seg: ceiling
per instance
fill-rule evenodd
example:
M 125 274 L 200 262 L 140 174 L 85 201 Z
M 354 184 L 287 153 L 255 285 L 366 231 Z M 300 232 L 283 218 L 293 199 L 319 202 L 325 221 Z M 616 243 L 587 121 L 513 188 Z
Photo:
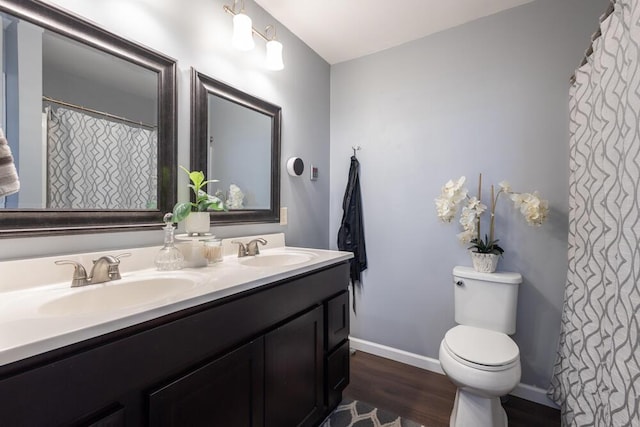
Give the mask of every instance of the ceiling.
M 396 2 L 385 0 L 254 0 L 262 7 L 328 62 L 334 64 L 387 49 L 464 23 L 533 1 L 534 0 L 408 0 Z M 247 8 L 247 14 L 251 17 L 251 10 Z

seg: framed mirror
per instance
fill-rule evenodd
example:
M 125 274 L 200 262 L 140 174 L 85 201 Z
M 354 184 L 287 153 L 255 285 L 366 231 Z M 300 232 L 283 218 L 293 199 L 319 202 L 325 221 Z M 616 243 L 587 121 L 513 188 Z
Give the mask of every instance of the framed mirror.
M 3 0 L 0 4 L 0 16 L 3 22 L 1 37 L 4 84 L 0 90 L 0 120 L 12 153 L 21 187 L 17 193 L 0 197 L 0 237 L 146 229 L 161 224 L 163 213 L 172 211 L 176 198 L 176 60 L 115 35 L 76 16 L 36 0 Z
M 208 194 L 221 193 L 228 207 L 227 212 L 211 212 L 211 223 L 216 224 L 271 222 L 280 222 L 280 162 L 281 108 L 214 79 L 192 69 L 191 169 L 204 171 L 208 179 L 215 179 L 219 181 L 209 184 Z

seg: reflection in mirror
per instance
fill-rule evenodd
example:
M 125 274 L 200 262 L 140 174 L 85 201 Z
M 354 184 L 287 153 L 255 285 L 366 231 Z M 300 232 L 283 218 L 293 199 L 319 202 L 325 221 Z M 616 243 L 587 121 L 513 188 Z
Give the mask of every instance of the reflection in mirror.
M 208 118 L 209 152 L 207 156 L 208 162 L 208 176 L 220 181 L 210 184 L 210 195 L 219 189 L 226 195 L 228 209 L 270 209 L 270 162 L 264 159 L 270 159 L 271 143 L 271 116 L 247 108 L 215 94 L 208 94 Z M 239 164 L 242 168 L 238 169 Z
M 0 198 L 1 236 L 27 233 L 34 234 L 57 232 L 92 231 L 99 229 L 133 229 L 157 225 L 175 201 L 175 60 L 120 38 L 67 13 L 36 1 L 9 0 L 0 3 L 0 14 L 3 24 L 0 43 L 6 84 L 1 90 L 0 121 L 8 140 L 20 178 L 20 192 Z
M 277 106 L 242 92 L 192 69 L 192 140 L 191 145 L 192 169 L 206 171 L 207 177 L 220 181 L 209 185 L 209 195 L 219 190 L 225 195 L 229 212 L 211 212 L 212 223 L 267 222 L 279 222 L 280 136 L 281 109 Z

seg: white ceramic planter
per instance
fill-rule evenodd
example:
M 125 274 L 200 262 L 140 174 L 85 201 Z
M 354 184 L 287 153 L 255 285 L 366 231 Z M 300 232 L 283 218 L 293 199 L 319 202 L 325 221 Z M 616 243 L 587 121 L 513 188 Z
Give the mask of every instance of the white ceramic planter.
M 470 252 L 474 269 L 476 272 L 492 273 L 496 270 L 499 258 L 499 255 L 493 254 L 483 253 L 479 253 L 471 251 Z
M 209 232 L 210 226 L 210 217 L 209 212 L 190 212 L 188 216 L 184 219 L 186 233 L 190 235 L 197 234 L 204 234 Z

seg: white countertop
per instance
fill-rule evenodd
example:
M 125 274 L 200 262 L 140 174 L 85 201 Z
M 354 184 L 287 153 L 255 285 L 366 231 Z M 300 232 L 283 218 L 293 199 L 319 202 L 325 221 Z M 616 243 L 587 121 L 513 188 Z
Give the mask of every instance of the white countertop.
M 177 271 L 161 272 L 151 268 L 127 271 L 124 262 L 121 268 L 122 280 L 76 288 L 70 287 L 70 270 L 66 271 L 69 277 L 66 281 L 38 286 L 21 287 L 7 285 L 4 290 L 0 286 L 0 366 L 160 317 L 168 314 L 262 286 L 350 259 L 353 255 L 349 252 L 287 247 L 283 246 L 262 250 L 262 255 L 272 255 L 291 252 L 309 254 L 312 259 L 294 265 L 261 267 L 243 265 L 236 255 L 227 255 L 221 263 L 202 268 L 188 268 Z M 127 286 L 127 280 L 163 277 L 188 278 L 195 284 L 164 298 L 138 304 L 130 307 L 73 314 L 53 315 L 42 308 L 45 304 L 74 293 L 91 291 L 93 287 L 104 287 Z M 21 260 L 20 270 L 27 274 L 28 260 Z M 11 276 L 8 262 L 0 264 L 0 277 L 3 267 Z M 35 276 L 35 272 L 28 272 L 30 276 Z

